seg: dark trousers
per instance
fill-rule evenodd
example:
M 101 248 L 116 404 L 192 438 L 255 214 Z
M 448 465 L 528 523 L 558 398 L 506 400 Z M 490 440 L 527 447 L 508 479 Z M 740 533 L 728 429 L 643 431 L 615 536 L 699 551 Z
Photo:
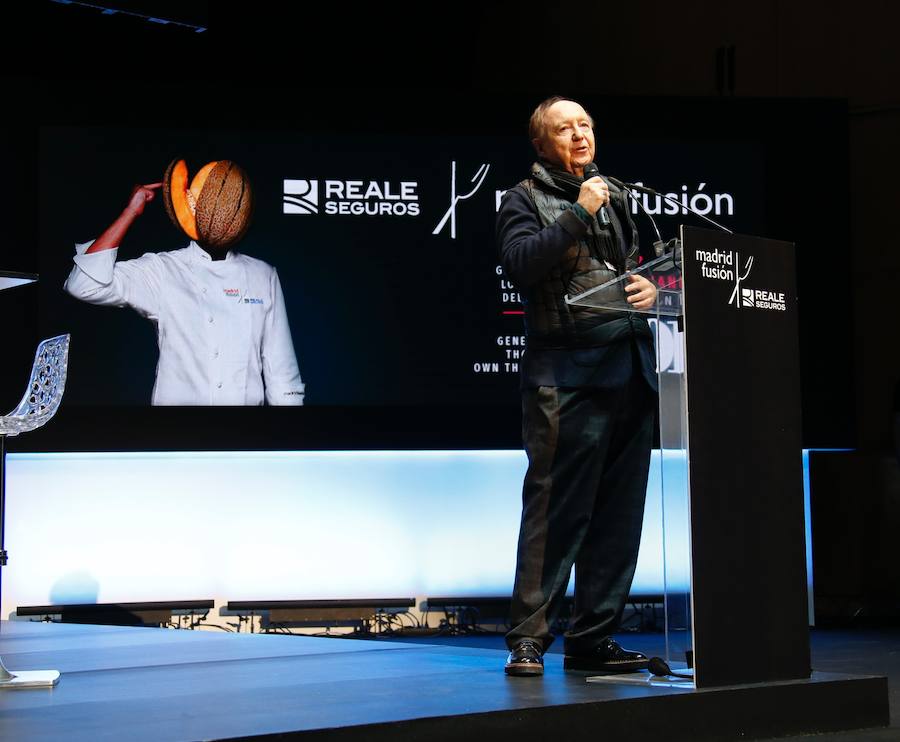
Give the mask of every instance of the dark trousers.
M 523 502 L 514 590 L 511 607 L 511 629 L 506 638 L 510 649 L 521 639 L 533 639 L 546 650 L 554 639 L 549 628 L 559 610 L 574 563 L 575 569 L 575 602 L 571 626 L 565 637 L 566 654 L 587 654 L 618 628 L 635 571 L 642 525 L 657 397 L 637 371 L 623 387 L 615 389 L 541 387 L 523 390 L 523 439 L 529 462 L 523 488 Z

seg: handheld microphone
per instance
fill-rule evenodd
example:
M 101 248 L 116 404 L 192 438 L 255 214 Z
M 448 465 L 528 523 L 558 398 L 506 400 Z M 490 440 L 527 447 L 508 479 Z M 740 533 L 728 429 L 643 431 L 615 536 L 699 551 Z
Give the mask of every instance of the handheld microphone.
M 584 167 L 584 180 L 599 176 L 599 170 L 597 166 L 593 161 Z M 608 226 L 610 221 L 606 206 L 601 206 L 597 214 L 598 222 L 603 226 Z

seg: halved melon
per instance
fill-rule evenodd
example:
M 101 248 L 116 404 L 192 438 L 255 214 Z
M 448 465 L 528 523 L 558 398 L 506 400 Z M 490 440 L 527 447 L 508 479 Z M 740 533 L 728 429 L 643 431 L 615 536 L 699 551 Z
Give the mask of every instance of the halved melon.
M 163 198 L 166 210 L 173 223 L 204 247 L 224 249 L 237 242 L 246 232 L 252 212 L 252 193 L 246 173 L 236 164 L 226 160 L 209 162 L 196 173 L 188 188 L 188 168 L 183 158 L 170 162 L 163 179 Z

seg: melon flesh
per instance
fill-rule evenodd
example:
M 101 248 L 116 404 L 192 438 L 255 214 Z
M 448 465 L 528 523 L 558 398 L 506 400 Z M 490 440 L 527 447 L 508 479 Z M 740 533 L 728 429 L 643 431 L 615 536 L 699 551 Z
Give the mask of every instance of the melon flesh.
M 172 208 L 179 224 L 186 233 L 194 240 L 198 239 L 195 215 L 195 207 L 188 197 L 188 170 L 185 160 L 179 160 L 174 166 L 170 178 L 169 190 Z
M 194 208 L 199 201 L 201 192 L 206 181 L 213 169 L 218 163 L 218 161 L 214 161 L 205 165 L 197 172 L 192 181 L 189 191 L 193 198 Z

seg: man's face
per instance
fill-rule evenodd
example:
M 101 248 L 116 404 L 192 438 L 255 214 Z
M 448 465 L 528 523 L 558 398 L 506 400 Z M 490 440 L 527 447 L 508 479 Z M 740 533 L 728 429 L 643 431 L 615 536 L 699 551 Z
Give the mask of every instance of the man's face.
M 544 129 L 543 136 L 533 142 L 540 157 L 579 177 L 583 177 L 583 168 L 594 160 L 595 142 L 590 117 L 580 105 L 572 101 L 558 101 L 547 110 L 544 117 Z

